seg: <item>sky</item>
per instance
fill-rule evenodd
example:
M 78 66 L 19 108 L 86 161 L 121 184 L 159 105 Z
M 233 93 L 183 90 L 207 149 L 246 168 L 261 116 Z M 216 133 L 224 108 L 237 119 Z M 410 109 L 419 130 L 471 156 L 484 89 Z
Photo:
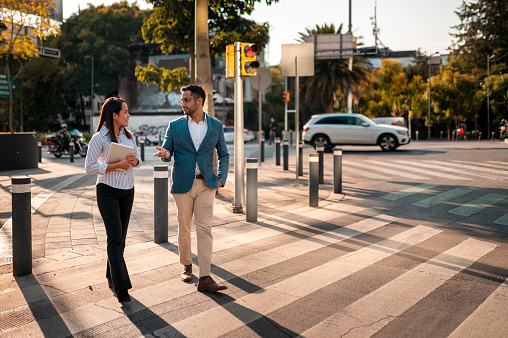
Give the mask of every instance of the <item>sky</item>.
M 394 51 L 411 50 L 421 49 L 423 53 L 438 52 L 447 55 L 447 49 L 452 45 L 453 37 L 449 34 L 458 32 L 451 27 L 459 25 L 460 21 L 456 12 L 463 0 L 352 0 L 352 25 L 353 35 L 357 37 L 363 37 L 364 46 L 374 46 L 373 24 L 374 10 L 377 2 L 377 25 L 380 31 L 378 35 L 379 40 L 387 47 Z M 337 27 L 343 23 L 343 32 L 347 31 L 349 23 L 349 0 L 280 0 L 279 3 L 268 6 L 263 2 L 256 4 L 254 13 L 249 18 L 259 23 L 266 22 L 270 23 L 270 42 L 264 53 L 271 65 L 279 64 L 281 57 L 281 45 L 299 43 L 300 33 L 317 25 L 333 24 Z M 84 10 L 90 2 L 95 6 L 103 4 L 108 5 L 118 1 L 110 0 L 63 0 L 63 19 L 78 11 L 78 5 Z M 138 6 L 143 9 L 151 8 L 144 0 L 137 0 Z M 127 1 L 131 3 L 136 1 Z

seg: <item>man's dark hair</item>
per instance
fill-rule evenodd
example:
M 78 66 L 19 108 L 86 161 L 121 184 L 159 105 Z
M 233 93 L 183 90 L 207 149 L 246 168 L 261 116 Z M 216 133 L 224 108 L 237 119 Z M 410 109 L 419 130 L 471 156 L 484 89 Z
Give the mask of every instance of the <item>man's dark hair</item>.
M 181 92 L 188 91 L 186 90 L 190 91 L 192 96 L 197 99 L 198 98 L 202 98 L 203 102 L 203 106 L 204 105 L 206 97 L 206 94 L 204 90 L 201 86 L 193 84 L 191 84 L 181 88 Z

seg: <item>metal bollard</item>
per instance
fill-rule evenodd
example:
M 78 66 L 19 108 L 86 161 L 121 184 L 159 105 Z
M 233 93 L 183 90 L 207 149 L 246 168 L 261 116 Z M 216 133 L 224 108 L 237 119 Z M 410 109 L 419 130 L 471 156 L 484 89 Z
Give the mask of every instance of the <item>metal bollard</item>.
M 280 147 L 281 139 L 277 137 L 276 139 L 275 137 L 275 161 L 276 166 L 280 166 Z
M 291 130 L 289 130 L 289 145 L 293 145 L 293 131 Z
M 283 170 L 289 170 L 288 166 L 289 158 L 289 144 L 288 140 L 285 139 L 283 142 Z
M 168 165 L 155 165 L 154 168 L 154 243 L 168 243 Z
M 342 194 L 342 148 L 336 147 L 335 147 L 333 152 L 334 158 L 334 193 L 338 194 Z
M 414 132 L 416 133 L 416 141 L 418 141 L 419 137 L 419 132 L 418 131 Z
M 264 134 L 262 134 L 260 140 L 261 144 L 260 153 L 260 161 L 263 162 L 264 162 L 264 151 L 265 153 L 264 149 L 265 139 Z
M 70 163 L 73 163 L 74 161 L 74 147 L 73 142 L 72 140 L 70 146 L 69 144 L 70 159 Z
M 494 138 L 495 132 L 492 132 L 492 137 L 491 141 L 494 141 Z
M 319 184 L 323 184 L 324 182 L 324 146 L 317 146 L 316 148 L 317 154 L 318 152 L 319 164 Z
M 300 141 L 299 144 L 299 155 L 298 176 L 303 176 L 303 141 Z
M 482 134 L 483 133 L 479 132 L 479 141 L 481 141 Z
M 42 143 L 40 142 L 37 143 L 38 149 L 38 163 L 42 163 Z
M 138 133 L 135 133 L 135 138 L 136 146 L 140 147 L 139 146 L 139 140 Z
M 442 141 L 443 137 L 443 131 L 440 131 L 440 141 Z
M 31 222 L 31 178 L 27 176 L 11 176 L 12 188 L 12 237 L 13 259 L 13 276 L 19 276 L 28 275 L 32 273 L 32 245 Z
M 158 135 L 158 146 L 161 147 L 162 145 L 162 139 L 161 132 L 159 132 Z
M 309 207 L 318 207 L 319 193 L 319 155 L 316 153 L 310 153 L 309 156 Z
M 455 134 L 457 133 L 453 132 L 452 133 L 452 141 L 455 141 Z
M 246 222 L 257 222 L 257 203 L 258 167 L 257 159 L 253 158 L 247 158 L 246 161 Z
M 140 150 L 141 148 L 140 152 L 141 160 L 144 161 L 145 161 L 145 140 L 140 140 Z

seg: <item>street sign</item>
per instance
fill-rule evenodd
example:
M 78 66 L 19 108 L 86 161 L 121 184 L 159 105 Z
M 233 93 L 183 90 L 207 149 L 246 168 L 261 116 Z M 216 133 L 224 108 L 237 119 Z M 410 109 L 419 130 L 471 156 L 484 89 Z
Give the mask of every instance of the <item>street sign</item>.
M 296 76 L 296 70 L 295 59 L 298 58 L 298 76 L 314 76 L 314 44 L 310 43 L 304 43 L 302 44 L 282 44 L 282 58 L 281 60 L 282 76 L 288 77 L 288 76 L 292 77 Z
M 255 77 L 251 77 L 250 80 L 251 85 L 255 90 L 259 90 L 260 84 L 261 86 L 261 90 L 265 90 L 266 89 L 270 86 L 272 79 L 272 78 L 271 74 L 269 70 L 264 68 L 258 68 L 257 70 L 257 74 Z
M 9 87 L 7 77 L 6 75 L 0 75 L 0 98 L 4 98 L 9 97 Z M 11 80 L 12 82 L 13 80 L 12 86 L 13 94 L 14 96 L 17 90 L 17 80 L 16 78 L 15 80 L 13 76 L 10 76 Z

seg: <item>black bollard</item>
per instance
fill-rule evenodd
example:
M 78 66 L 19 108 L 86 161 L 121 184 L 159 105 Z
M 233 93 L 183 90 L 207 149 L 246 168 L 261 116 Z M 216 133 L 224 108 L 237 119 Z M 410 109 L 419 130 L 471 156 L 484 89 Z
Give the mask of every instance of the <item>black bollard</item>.
M 419 136 L 419 132 L 417 131 L 415 132 L 416 136 L 416 141 L 418 141 Z
M 31 212 L 31 178 L 27 176 L 11 176 L 12 188 L 12 238 L 13 260 L 13 276 L 19 276 L 28 275 L 32 273 L 32 255 Z
M 289 144 L 288 140 L 283 140 L 283 170 L 289 170 L 288 166 L 288 162 L 289 153 L 288 155 L 289 149 Z
M 155 165 L 154 168 L 154 243 L 168 243 L 168 165 Z
M 440 131 L 440 141 L 442 141 L 443 137 L 443 131 Z
M 479 141 L 481 141 L 482 133 L 483 132 L 479 132 Z
M 136 146 L 140 147 L 139 146 L 139 140 L 138 133 L 135 133 L 135 138 Z
M 492 132 L 492 136 L 491 141 L 494 141 L 495 132 Z
M 264 157 L 265 150 L 264 152 L 265 146 L 264 147 L 265 141 L 265 139 L 264 134 L 262 134 L 260 140 L 261 144 L 260 151 L 261 152 L 260 157 L 260 161 L 263 162 L 264 162 L 264 158 L 265 156 Z
M 333 152 L 334 158 L 334 193 L 339 194 L 343 193 L 342 192 L 342 149 L 343 148 L 335 147 Z
M 280 146 L 281 140 L 278 136 L 276 139 L 275 137 L 275 161 L 276 166 L 280 166 Z
M 319 155 L 316 153 L 310 153 L 309 156 L 309 207 L 318 207 L 319 193 Z
M 253 158 L 247 158 L 246 161 L 246 222 L 257 222 L 257 203 L 258 167 L 257 159 Z
M 300 141 L 299 144 L 299 161 L 298 176 L 303 176 L 303 141 Z
M 140 152 L 141 160 L 144 161 L 145 161 L 145 140 L 140 140 L 140 150 L 141 148 Z
M 37 143 L 38 149 L 38 163 L 42 163 L 42 143 L 40 142 Z
M 319 184 L 323 184 L 324 182 L 324 146 L 317 146 L 316 148 L 317 154 L 318 152 L 319 164 Z
M 69 145 L 70 161 L 72 164 L 74 161 L 74 147 L 73 142 L 72 140 L 70 145 Z
M 161 147 L 162 145 L 162 139 L 161 132 L 159 132 L 158 135 L 159 139 L 158 137 L 158 146 Z
M 293 145 L 293 131 L 291 130 L 289 130 L 289 145 Z

